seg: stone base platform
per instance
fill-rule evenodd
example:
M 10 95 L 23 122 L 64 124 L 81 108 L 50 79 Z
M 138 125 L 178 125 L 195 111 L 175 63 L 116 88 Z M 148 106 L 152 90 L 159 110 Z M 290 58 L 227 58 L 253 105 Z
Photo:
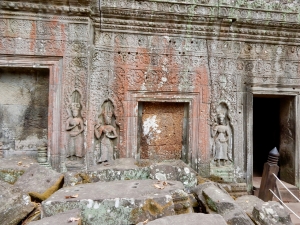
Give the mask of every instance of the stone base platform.
M 165 216 L 175 215 L 174 203 L 172 195 L 177 196 L 177 193 L 184 188 L 181 182 L 175 181 L 168 181 L 165 185 L 162 181 L 146 180 L 129 180 L 125 181 L 100 182 L 69 187 L 62 188 L 45 201 L 42 202 L 42 207 L 44 216 L 48 217 L 65 211 L 78 208 L 81 209 L 81 213 L 83 224 L 105 224 L 109 225 L 126 224 L 136 224 L 144 221 L 148 219 L 150 221 Z
M 235 182 L 234 173 L 234 169 L 232 164 L 224 166 L 217 166 L 213 163 L 211 163 L 210 166 L 210 178 L 216 182 L 225 183 L 233 183 Z
M 148 179 L 159 180 L 163 181 L 166 180 L 175 180 L 179 181 L 183 183 L 185 188 L 189 189 L 197 185 L 197 173 L 191 168 L 186 164 L 180 160 L 166 161 L 158 163 L 142 162 L 137 162 L 131 158 L 122 158 L 114 161 L 113 164 L 109 164 L 105 163 L 91 167 L 88 170 L 72 171 L 64 173 L 65 177 L 65 186 L 72 186 L 80 184 L 89 183 L 93 183 L 101 181 L 129 180 L 144 180 Z

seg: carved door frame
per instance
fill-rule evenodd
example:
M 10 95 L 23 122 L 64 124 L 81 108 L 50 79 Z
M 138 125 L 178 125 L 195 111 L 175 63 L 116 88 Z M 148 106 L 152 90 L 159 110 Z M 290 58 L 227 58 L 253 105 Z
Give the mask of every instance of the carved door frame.
M 197 165 L 194 165 L 195 160 L 191 159 L 197 159 L 197 155 L 199 154 L 199 133 L 200 103 L 200 93 L 184 93 L 180 92 L 176 93 L 168 92 L 163 92 L 129 91 L 126 96 L 125 100 L 127 107 L 124 107 L 124 114 L 126 115 L 124 121 L 126 125 L 126 157 L 132 157 L 138 159 L 138 125 L 138 102 L 172 102 L 187 103 L 189 104 L 188 115 L 189 121 L 187 127 L 187 135 L 188 137 L 186 151 L 187 159 L 187 163 L 196 168 Z
M 53 169 L 59 170 L 60 153 L 61 133 L 60 131 L 61 127 L 61 102 L 62 80 L 62 65 L 63 57 L 42 57 L 22 55 L 15 56 L 7 55 L 0 55 L 0 67 L 31 68 L 45 68 L 49 69 L 49 94 L 48 117 L 48 160 L 51 164 Z
M 246 160 L 247 188 L 248 192 L 252 191 L 253 183 L 252 179 L 253 177 L 253 99 L 254 95 L 269 95 L 281 97 L 284 96 L 294 97 L 293 104 L 294 104 L 295 122 L 295 156 L 294 160 L 295 166 L 295 186 L 300 187 L 300 176 L 299 172 L 300 166 L 299 168 L 300 156 L 300 117 L 299 119 L 300 113 L 300 88 L 276 87 L 266 87 L 252 86 L 247 88 L 246 99 L 246 104 L 247 108 L 246 113 L 246 133 Z

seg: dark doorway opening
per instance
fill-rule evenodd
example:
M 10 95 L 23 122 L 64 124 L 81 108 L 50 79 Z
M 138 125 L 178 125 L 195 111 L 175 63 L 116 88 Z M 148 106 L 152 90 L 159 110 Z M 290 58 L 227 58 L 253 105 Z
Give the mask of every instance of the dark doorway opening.
M 263 167 L 268 158 L 268 154 L 275 146 L 279 150 L 280 156 L 278 164 L 280 168 L 278 176 L 282 180 L 290 184 L 294 185 L 296 176 L 295 169 L 295 137 L 296 139 L 295 130 L 296 119 L 295 112 L 295 97 L 291 96 L 277 96 L 262 95 L 258 96 L 254 96 L 253 103 L 253 177 L 261 177 L 263 172 Z
M 280 147 L 280 98 L 272 97 L 274 98 L 266 97 L 254 97 L 253 102 L 253 177 L 261 177 L 263 172 L 263 166 L 266 161 L 268 157 L 268 153 L 276 146 L 279 151 Z

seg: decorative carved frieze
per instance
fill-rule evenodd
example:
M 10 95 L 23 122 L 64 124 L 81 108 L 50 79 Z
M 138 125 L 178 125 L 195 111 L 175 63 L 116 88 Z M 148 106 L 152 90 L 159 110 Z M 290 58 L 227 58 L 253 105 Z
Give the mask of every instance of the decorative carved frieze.
M 129 30 L 139 32 L 169 34 L 188 34 L 200 37 L 238 38 L 239 40 L 252 39 L 257 41 L 261 40 L 278 41 L 280 36 L 280 42 L 290 42 L 294 41 L 299 42 L 300 37 L 295 28 L 300 26 L 299 13 L 300 4 L 295 1 L 291 1 L 279 2 L 274 0 L 266 1 L 262 1 L 258 0 L 254 1 L 193 1 L 150 1 L 123 0 L 117 2 L 113 0 L 105 0 L 101 2 L 101 12 L 102 16 L 100 24 L 99 18 L 94 18 L 96 27 L 101 25 L 101 29 L 108 30 Z M 276 27 L 284 27 L 288 29 L 279 31 Z
M 79 92 L 81 97 L 81 114 L 84 119 L 86 116 L 86 100 L 87 98 L 86 93 L 87 85 L 88 59 L 85 57 L 66 57 L 64 63 L 65 63 L 64 72 L 64 76 L 63 80 L 64 84 L 64 107 L 70 106 L 71 102 L 70 97 L 74 91 L 74 90 Z M 64 116 L 64 121 L 68 118 L 67 109 L 66 108 L 63 114 Z
M 39 1 L 28 1 L 24 2 L 19 0 L 11 1 L 2 0 L 0 3 L 0 9 L 5 10 L 11 10 L 16 11 L 16 10 L 20 11 L 24 11 L 28 12 L 29 11 L 37 13 L 52 13 L 62 15 L 60 14 L 79 15 L 86 15 L 91 13 L 90 4 L 91 1 L 80 1 L 80 3 L 77 2 L 79 1 L 65 1 L 65 2 L 53 0 L 45 2 Z
M 49 55 L 58 56 L 63 55 L 65 47 L 65 42 L 63 41 L 51 40 L 38 40 L 19 38 L 1 38 L 0 43 L 0 53 L 5 54 L 23 54 L 25 53 L 29 55 Z
M 78 23 L 74 24 L 69 24 L 69 40 L 73 40 L 71 41 L 78 40 L 87 40 L 87 39 L 89 35 L 89 30 L 87 24 L 83 24 Z
M 23 19 L 0 19 L 0 29 L 1 31 L 0 36 L 11 37 L 21 38 L 40 39 L 46 39 L 65 40 L 69 33 L 72 34 L 76 32 L 69 29 L 69 24 L 61 21 L 50 21 L 27 19 L 29 20 Z

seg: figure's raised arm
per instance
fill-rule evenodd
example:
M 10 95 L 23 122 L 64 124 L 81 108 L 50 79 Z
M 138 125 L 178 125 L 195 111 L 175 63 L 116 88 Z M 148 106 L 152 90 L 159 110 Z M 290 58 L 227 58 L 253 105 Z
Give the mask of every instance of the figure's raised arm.
M 77 124 L 73 125 L 74 124 L 70 125 L 72 124 L 70 123 L 73 118 L 68 118 L 66 122 L 66 131 L 69 131 L 72 130 L 76 125 Z
M 79 121 L 79 128 L 80 128 L 78 132 L 78 134 L 82 133 L 84 130 L 83 120 L 81 118 Z
M 99 139 L 101 137 L 103 129 L 101 125 L 97 124 L 96 123 L 94 132 L 97 139 Z
M 216 137 L 215 136 L 218 130 L 218 124 L 216 123 L 212 126 L 211 133 L 212 137 Z
M 117 133 L 115 128 L 112 129 L 114 130 L 112 130 L 115 137 L 118 137 Z

